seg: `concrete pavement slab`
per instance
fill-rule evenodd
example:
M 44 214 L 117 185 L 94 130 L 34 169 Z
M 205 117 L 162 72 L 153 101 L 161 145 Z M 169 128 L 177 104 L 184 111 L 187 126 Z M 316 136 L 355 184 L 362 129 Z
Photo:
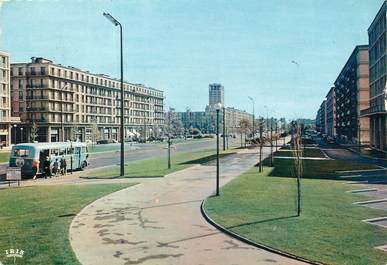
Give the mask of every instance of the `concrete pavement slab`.
M 200 212 L 200 205 L 203 199 L 212 194 L 215 188 L 215 167 L 197 165 L 169 175 L 164 178 L 157 179 L 128 188 L 109 195 L 98 200 L 84 208 L 73 220 L 70 230 L 70 239 L 74 252 L 81 263 L 85 265 L 113 264 L 148 264 L 167 265 L 180 264 L 188 265 L 235 264 L 303 264 L 303 263 L 259 249 L 238 241 L 220 232 L 205 221 Z M 252 167 L 257 161 L 257 155 L 253 153 L 231 155 L 225 160 L 221 159 L 221 184 L 223 185 L 246 170 Z

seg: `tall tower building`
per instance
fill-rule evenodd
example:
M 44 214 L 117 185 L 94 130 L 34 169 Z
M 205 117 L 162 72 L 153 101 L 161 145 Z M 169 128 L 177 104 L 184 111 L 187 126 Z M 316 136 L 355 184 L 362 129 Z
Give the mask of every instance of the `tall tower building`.
M 220 84 L 213 83 L 215 84 L 209 84 L 209 106 L 213 106 L 218 103 L 221 103 L 223 107 L 224 105 L 224 87 Z

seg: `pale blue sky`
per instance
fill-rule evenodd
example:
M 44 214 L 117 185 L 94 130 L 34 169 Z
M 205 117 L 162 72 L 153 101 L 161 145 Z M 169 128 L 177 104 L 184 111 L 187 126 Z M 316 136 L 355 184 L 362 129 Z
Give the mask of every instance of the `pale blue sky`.
M 252 111 L 247 95 L 256 99 L 256 115 L 265 115 L 264 105 L 268 105 L 279 116 L 290 118 L 301 117 L 314 118 L 316 111 L 356 44 L 368 44 L 367 29 L 382 4 L 383 0 L 272 0 L 268 1 L 196 0 L 118 0 L 111 1 L 51 0 L 16 1 L 3 2 L 0 12 L 0 48 L 10 52 L 12 62 L 23 62 L 34 56 L 46 57 L 64 65 L 70 65 L 94 72 L 119 77 L 119 31 L 101 15 L 108 11 L 124 25 L 124 75 L 126 80 L 135 83 L 142 83 L 165 91 L 166 105 L 183 111 L 188 106 L 193 110 L 203 110 L 208 101 L 208 83 L 218 82 L 224 84 L 226 105 Z M 290 63 L 294 60 L 300 65 Z

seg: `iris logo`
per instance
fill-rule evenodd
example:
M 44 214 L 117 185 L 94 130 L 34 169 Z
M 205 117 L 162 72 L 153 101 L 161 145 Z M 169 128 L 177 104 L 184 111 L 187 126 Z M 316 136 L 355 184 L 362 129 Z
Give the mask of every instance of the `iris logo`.
M 7 249 L 9 250 L 5 250 L 5 257 L 11 259 L 13 259 L 13 264 L 16 264 L 16 260 L 19 259 L 23 258 L 25 251 L 21 249 Z M 4 264 L 3 264 L 0 260 L 0 265 L 6 265 Z

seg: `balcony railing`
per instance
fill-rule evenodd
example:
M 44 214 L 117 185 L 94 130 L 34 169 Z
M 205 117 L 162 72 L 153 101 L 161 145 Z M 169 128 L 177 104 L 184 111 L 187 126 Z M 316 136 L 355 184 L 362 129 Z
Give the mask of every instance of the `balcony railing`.
M 49 97 L 44 95 L 43 96 L 41 95 L 39 96 L 26 96 L 26 99 L 31 100 L 44 100 L 49 99 Z
M 48 108 L 44 107 L 28 107 L 25 109 L 29 112 L 37 112 L 48 111 Z
M 385 106 L 380 105 L 378 106 L 371 106 L 370 108 L 363 110 L 361 110 L 360 114 L 361 116 L 365 116 L 375 114 L 387 114 L 387 110 L 383 107 Z
M 27 83 L 26 88 L 46 88 L 49 87 L 45 84 L 28 84 Z
M 26 74 L 28 76 L 40 76 L 47 75 L 47 72 L 45 71 L 39 71 L 35 72 L 37 71 L 33 72 L 27 71 Z

